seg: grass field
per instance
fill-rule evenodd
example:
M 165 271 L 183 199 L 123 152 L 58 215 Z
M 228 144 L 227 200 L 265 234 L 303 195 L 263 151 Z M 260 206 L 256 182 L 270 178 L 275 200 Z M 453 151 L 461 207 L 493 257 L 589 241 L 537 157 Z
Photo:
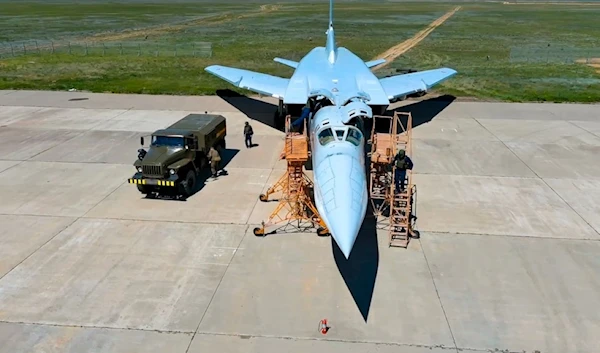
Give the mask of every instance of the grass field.
M 75 89 L 97 92 L 122 92 L 168 94 L 213 94 L 218 89 L 233 87 L 203 71 L 204 67 L 213 64 L 229 65 L 289 77 L 293 70 L 272 61 L 275 56 L 298 60 L 313 47 L 324 45 L 328 13 L 328 2 L 311 3 L 301 2 L 171 1 L 166 0 L 115 2 L 97 0 L 85 2 L 30 2 L 18 0 L 0 0 L 0 89 Z M 441 93 L 495 100 L 522 101 L 561 101 L 600 102 L 600 68 L 585 64 L 586 60 L 600 57 L 600 6 L 534 5 L 504 5 L 500 3 L 461 3 L 460 10 L 415 47 L 381 71 L 382 76 L 392 69 L 426 69 L 444 66 L 455 68 L 460 74 L 435 89 Z M 360 1 L 336 3 L 335 22 L 338 44 L 348 48 L 366 60 L 411 37 L 454 7 L 456 3 Z M 210 42 L 210 54 L 199 53 L 195 47 Z

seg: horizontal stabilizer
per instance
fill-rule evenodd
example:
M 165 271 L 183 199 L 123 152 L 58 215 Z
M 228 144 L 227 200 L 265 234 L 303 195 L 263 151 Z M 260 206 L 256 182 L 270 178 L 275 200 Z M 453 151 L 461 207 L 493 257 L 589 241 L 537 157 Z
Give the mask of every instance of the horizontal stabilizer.
M 378 65 L 385 63 L 387 61 L 384 59 L 377 59 L 379 60 L 374 60 L 366 62 L 365 63 L 368 68 L 371 68 Z
M 406 74 L 383 78 L 379 80 L 383 89 L 386 93 L 388 99 L 392 100 L 392 99 L 419 92 L 427 92 L 432 87 L 442 82 L 455 75 L 458 72 L 449 68 L 439 68 L 441 69 L 436 69 Z
M 277 58 L 274 58 L 274 61 L 290 67 L 296 69 L 299 63 L 291 60 L 275 57 Z
M 206 68 L 204 70 L 240 88 L 247 89 L 263 95 L 271 96 L 277 98 L 283 98 L 288 85 L 289 79 L 251 71 L 217 65 L 213 65 Z

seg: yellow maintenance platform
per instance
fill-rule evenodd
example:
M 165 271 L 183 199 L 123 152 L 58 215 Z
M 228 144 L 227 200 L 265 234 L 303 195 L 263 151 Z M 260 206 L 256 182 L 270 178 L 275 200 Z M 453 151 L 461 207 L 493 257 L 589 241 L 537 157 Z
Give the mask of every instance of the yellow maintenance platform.
M 291 132 L 291 119 L 288 114 L 285 125 L 285 142 L 281 157 L 287 161 L 287 170 L 277 182 L 259 197 L 261 201 L 267 202 L 270 195 L 280 192 L 281 196 L 277 206 L 266 222 L 262 222 L 262 227 L 254 228 L 254 234 L 258 236 L 264 236 L 267 228 L 279 225 L 279 228 L 286 228 L 290 226 L 299 231 L 312 227 L 317 228 L 317 233 L 322 236 L 328 235 L 328 231 L 311 199 L 311 194 L 313 183 L 304 172 L 303 168 L 309 157 L 309 139 L 307 135 L 306 121 L 304 121 L 303 133 Z
M 407 170 L 404 190 L 400 191 L 395 190 L 395 167 L 392 162 L 399 149 L 404 149 L 408 157 L 412 156 L 411 132 L 412 128 L 412 115 L 408 113 L 396 113 L 392 116 L 373 116 L 373 126 L 370 139 L 367 143 L 371 144 L 370 163 L 369 193 L 373 209 L 377 218 L 383 215 L 385 211 L 390 211 L 386 227 L 389 234 L 389 246 L 407 247 L 411 237 L 418 238 L 418 232 L 414 230 L 414 222 L 416 218 L 413 214 L 413 204 L 416 194 L 416 186 L 412 181 L 412 170 Z M 384 120 L 389 121 L 389 128 L 387 132 L 377 132 L 376 127 L 377 123 Z

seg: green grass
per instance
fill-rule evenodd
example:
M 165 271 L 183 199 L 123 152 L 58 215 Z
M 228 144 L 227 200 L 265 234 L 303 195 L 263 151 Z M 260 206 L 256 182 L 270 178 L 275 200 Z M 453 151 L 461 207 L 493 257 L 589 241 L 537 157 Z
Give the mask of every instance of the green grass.
M 113 3 L 109 6 L 96 1 L 76 5 L 0 0 L 0 42 L 6 42 L 0 63 L 0 89 L 75 89 L 97 92 L 172 94 L 214 94 L 216 90 L 233 87 L 204 72 L 203 68 L 212 64 L 229 65 L 289 77 L 293 70 L 271 60 L 276 56 L 298 60 L 315 46 L 324 46 L 329 4 L 322 2 L 317 4 L 284 2 L 275 12 L 260 12 L 261 3 L 239 2 L 183 2 L 175 4 L 166 1 Z M 562 55 L 559 60 L 540 60 L 556 56 L 555 48 L 575 48 L 591 56 L 600 56 L 600 30 L 596 24 L 600 14 L 600 7 L 507 5 L 486 3 L 459 3 L 463 8 L 414 48 L 391 64 L 391 68 L 429 69 L 444 66 L 455 68 L 460 73 L 436 89 L 439 93 L 509 101 L 561 101 L 600 102 L 600 73 L 585 65 L 573 63 L 576 54 Z M 335 21 L 338 44 L 348 48 L 367 61 L 392 46 L 409 38 L 456 5 L 451 3 L 427 2 L 418 3 L 336 2 Z M 102 37 L 106 46 L 121 44 L 143 48 L 143 53 L 99 50 L 97 45 L 84 56 L 81 44 L 97 33 L 119 33 L 133 28 L 145 30 L 127 38 Z M 68 54 L 64 46 L 53 54 L 48 51 L 35 52 L 32 42 L 37 40 L 40 44 L 52 39 L 56 43 L 81 42 L 73 54 Z M 212 42 L 212 57 L 194 56 L 189 48 L 196 42 Z M 25 40 L 28 54 L 13 56 L 8 47 L 19 48 Z M 540 47 L 545 58 L 532 50 Z M 181 48 L 174 57 L 175 44 Z M 236 88 L 239 93 L 250 93 Z

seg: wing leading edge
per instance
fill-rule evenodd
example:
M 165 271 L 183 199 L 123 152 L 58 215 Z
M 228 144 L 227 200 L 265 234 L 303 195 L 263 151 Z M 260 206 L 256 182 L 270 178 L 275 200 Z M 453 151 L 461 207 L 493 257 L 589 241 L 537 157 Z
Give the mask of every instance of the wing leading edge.
M 213 65 L 205 68 L 206 71 L 238 87 L 256 92 L 257 93 L 278 98 L 283 98 L 289 82 L 289 79 L 251 71 L 217 65 Z
M 383 89 L 386 92 L 387 98 L 391 100 L 400 97 L 419 92 L 426 92 L 432 87 L 442 82 L 455 75 L 458 72 L 449 68 L 439 68 L 441 69 L 436 69 L 400 75 L 391 77 L 383 78 L 379 80 Z

